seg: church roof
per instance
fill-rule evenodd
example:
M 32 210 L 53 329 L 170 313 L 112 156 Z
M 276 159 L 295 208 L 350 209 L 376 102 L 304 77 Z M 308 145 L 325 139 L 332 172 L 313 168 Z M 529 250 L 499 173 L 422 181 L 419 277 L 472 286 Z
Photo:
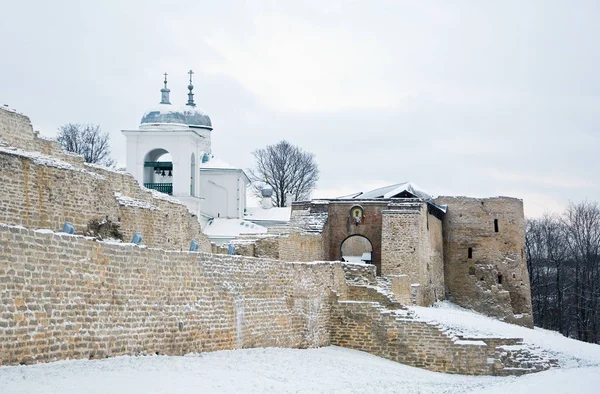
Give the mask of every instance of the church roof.
M 217 169 L 234 170 L 238 170 L 238 168 L 211 154 L 206 152 L 200 156 L 201 159 L 199 165 L 199 169 Z
M 212 130 L 212 123 L 210 117 L 201 110 L 197 108 L 193 98 L 193 90 L 192 77 L 193 71 L 190 69 L 190 83 L 188 86 L 189 91 L 188 96 L 188 101 L 186 105 L 182 107 L 178 107 L 171 105 L 170 98 L 170 90 L 167 86 L 167 73 L 165 73 L 164 86 L 161 90 L 161 100 L 158 105 L 145 112 L 139 126 L 148 125 L 156 126 L 168 124 L 188 126 L 190 128 L 202 128 Z
M 240 172 L 244 177 L 246 183 L 247 185 L 250 181 L 245 171 L 230 164 L 221 159 L 216 157 L 208 152 L 203 152 L 205 153 L 201 153 L 199 162 L 198 166 L 200 171 L 223 171 Z
M 212 129 L 212 123 L 209 116 L 197 108 L 186 105 L 182 108 L 177 107 L 170 104 L 161 103 L 145 112 L 141 120 L 140 124 L 182 124 L 194 128 L 203 128 Z

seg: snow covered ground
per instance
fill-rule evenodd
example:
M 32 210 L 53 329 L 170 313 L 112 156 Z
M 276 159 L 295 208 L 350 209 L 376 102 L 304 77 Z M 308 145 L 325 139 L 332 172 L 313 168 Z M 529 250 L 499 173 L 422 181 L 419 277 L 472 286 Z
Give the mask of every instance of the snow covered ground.
M 316 349 L 250 349 L 199 354 L 180 357 L 158 356 L 136 357 L 121 357 L 99 360 L 75 360 L 33 365 L 0 368 L 0 392 L 4 394 L 29 393 L 59 393 L 64 394 L 89 393 L 131 394 L 136 393 L 331 393 L 551 393 L 597 393 L 600 386 L 600 367 L 557 369 L 517 378 L 481 377 L 441 374 L 407 366 L 362 352 L 335 347 Z
M 412 308 L 419 318 L 438 322 L 454 332 L 472 336 L 491 335 L 498 337 L 522 337 L 528 346 L 534 346 L 558 359 L 562 368 L 519 377 L 466 376 L 437 373 L 407 366 L 362 352 L 336 347 L 313 349 L 252 349 L 196 354 L 181 357 L 167 356 L 119 357 L 100 360 L 72 360 L 26 366 L 0 367 L 0 394 L 33 393 L 59 393 L 63 394 L 90 393 L 132 394 L 139 393 L 400 393 L 598 393 L 600 385 L 600 346 L 567 339 L 556 333 L 540 329 L 532 330 L 504 323 L 462 309 L 448 303 L 441 303 L 435 308 Z

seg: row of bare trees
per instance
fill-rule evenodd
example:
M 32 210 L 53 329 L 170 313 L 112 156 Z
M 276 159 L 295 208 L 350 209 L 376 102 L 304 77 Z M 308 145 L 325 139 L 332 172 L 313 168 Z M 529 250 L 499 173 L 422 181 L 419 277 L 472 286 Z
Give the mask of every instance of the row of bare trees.
M 576 204 L 570 204 L 562 215 L 547 214 L 540 218 L 528 220 L 526 230 L 526 244 L 528 268 L 531 282 L 532 301 L 535 325 L 560 332 L 566 336 L 593 343 L 600 343 L 600 205 L 595 202 L 584 202 Z

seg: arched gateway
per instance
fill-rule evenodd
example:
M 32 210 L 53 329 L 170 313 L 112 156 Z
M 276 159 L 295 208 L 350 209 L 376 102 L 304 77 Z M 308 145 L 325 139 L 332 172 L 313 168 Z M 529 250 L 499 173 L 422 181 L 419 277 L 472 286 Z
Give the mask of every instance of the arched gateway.
M 348 262 L 355 262 L 372 263 L 373 259 L 372 257 L 373 247 L 369 239 L 363 235 L 355 234 L 348 237 L 342 242 L 340 251 L 342 260 Z

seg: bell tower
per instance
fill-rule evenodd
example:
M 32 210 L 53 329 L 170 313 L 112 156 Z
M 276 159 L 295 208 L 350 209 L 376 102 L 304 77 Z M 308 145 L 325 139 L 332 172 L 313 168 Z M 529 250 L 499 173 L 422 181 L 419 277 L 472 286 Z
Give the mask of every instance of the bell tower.
M 190 82 L 188 88 L 190 90 L 188 102 L 182 109 L 170 103 L 170 90 L 167 86 L 167 73 L 165 73 L 160 103 L 146 111 L 137 130 L 121 130 L 126 137 L 127 171 L 133 175 L 138 182 L 147 188 L 176 197 L 187 205 L 190 211 L 195 214 L 200 215 L 199 174 L 199 161 L 205 153 L 211 153 L 210 135 L 212 130 L 211 118 L 196 107 L 193 98 L 192 70 L 189 74 Z

